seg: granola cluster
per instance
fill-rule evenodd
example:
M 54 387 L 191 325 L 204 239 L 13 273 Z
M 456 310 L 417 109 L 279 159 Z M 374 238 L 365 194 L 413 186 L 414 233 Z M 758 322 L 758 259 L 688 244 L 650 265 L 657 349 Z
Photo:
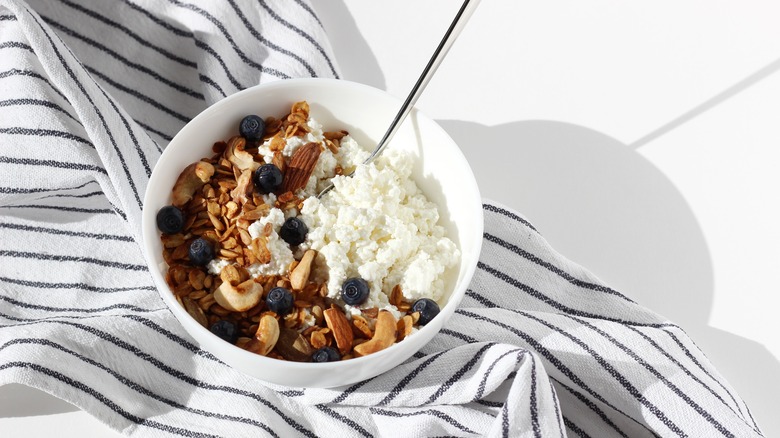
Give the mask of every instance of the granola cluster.
M 252 224 L 268 215 L 272 208 L 299 213 L 303 203 L 302 190 L 308 182 L 320 155 L 326 149 L 336 155 L 346 131 L 325 132 L 323 142 L 310 142 L 298 147 L 288 158 L 282 152 L 291 137 L 303 137 L 308 133 L 309 105 L 305 102 L 296 102 L 287 116 L 280 119 L 267 118 L 262 138 L 249 140 L 239 134 L 212 146 L 213 155 L 185 167 L 172 190 L 172 205 L 183 213 L 182 226 L 173 233 L 162 233 L 163 257 L 168 266 L 166 280 L 177 300 L 196 321 L 241 348 L 273 358 L 296 361 L 309 361 L 325 348 L 331 356 L 328 360 L 345 359 L 366 355 L 384 349 L 410 335 L 420 323 L 420 312 L 412 312 L 412 303 L 405 301 L 399 284 L 394 287 L 388 301 L 402 313 L 399 320 L 390 312 L 376 307 L 365 309 L 359 314 L 347 314 L 328 294 L 327 283 L 315 281 L 312 274 L 318 259 L 314 250 L 299 251 L 283 275 L 251 275 L 248 267 L 271 263 L 272 253 L 268 247 L 269 237 L 273 232 L 273 224 L 265 223 L 259 236 L 253 237 L 249 230 Z M 282 173 L 283 181 L 274 197 L 264 196 L 255 189 L 252 176 L 258 168 L 269 161 Z M 206 266 L 194 262 L 190 247 L 199 239 L 204 240 L 215 257 L 226 261 L 219 275 L 211 274 Z M 285 288 L 292 296 L 292 307 L 285 312 L 274 312 L 266 301 L 274 288 Z M 263 144 L 268 145 L 271 155 L 261 153 L 257 147 Z M 340 176 L 345 170 L 337 166 L 333 172 Z

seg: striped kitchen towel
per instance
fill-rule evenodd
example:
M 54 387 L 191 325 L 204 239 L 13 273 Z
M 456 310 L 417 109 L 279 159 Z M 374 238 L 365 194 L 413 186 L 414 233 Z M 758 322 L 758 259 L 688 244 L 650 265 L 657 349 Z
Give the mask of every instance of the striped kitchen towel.
M 337 389 L 297 389 L 268 386 L 234 371 L 195 345 L 158 298 L 139 246 L 141 200 L 154 164 L 168 141 L 195 114 L 224 96 L 260 82 L 308 76 L 339 77 L 322 25 L 307 0 L 119 0 L 86 2 L 75 0 L 0 1 L 0 383 L 28 384 L 75 404 L 117 431 L 136 436 L 430 436 L 753 437 L 762 435 L 745 404 L 680 327 L 646 309 L 555 252 L 525 218 L 492 202 L 484 203 L 485 240 L 478 271 L 459 310 L 436 338 L 403 365 L 372 379 Z

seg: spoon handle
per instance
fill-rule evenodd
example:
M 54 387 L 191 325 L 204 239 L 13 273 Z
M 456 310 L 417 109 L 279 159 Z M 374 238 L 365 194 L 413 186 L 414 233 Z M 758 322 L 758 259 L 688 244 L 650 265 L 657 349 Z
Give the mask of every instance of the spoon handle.
M 363 164 L 368 164 L 380 155 L 400 127 L 422 93 L 424 89 L 435 73 L 440 64 L 481 0 L 465 0 L 449 27 L 447 31 L 415 84 L 386 132 L 371 155 L 365 160 Z
M 375 149 L 363 163 L 364 165 L 371 162 L 380 155 L 409 113 L 452 45 L 481 0 L 465 0 L 435 51 L 392 122 Z M 321 198 L 334 187 L 332 182 L 318 194 L 316 198 Z M 353 172 L 346 176 L 352 176 Z

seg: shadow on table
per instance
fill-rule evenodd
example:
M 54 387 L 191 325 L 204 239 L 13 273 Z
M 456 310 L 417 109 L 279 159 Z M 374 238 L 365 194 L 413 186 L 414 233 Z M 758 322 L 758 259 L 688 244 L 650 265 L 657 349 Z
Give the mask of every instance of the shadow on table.
M 335 57 L 340 67 L 342 78 L 372 86 L 381 89 L 385 89 L 385 79 L 376 57 L 358 29 L 354 19 L 343 1 L 332 1 L 328 2 L 311 2 L 327 31 Z
M 683 327 L 748 404 L 757 420 L 767 433 L 780 430 L 780 418 L 772 411 L 776 401 L 770 398 L 780 390 L 780 362 L 760 343 L 708 326 L 708 318 L 713 302 L 713 269 L 709 251 L 701 228 L 683 196 L 666 176 L 634 149 L 599 132 L 567 123 L 548 121 L 523 121 L 489 127 L 471 122 L 440 120 L 441 124 L 461 147 L 477 178 L 482 196 L 500 201 L 522 212 L 560 253 L 574 261 L 588 260 L 586 267 L 612 286 Z

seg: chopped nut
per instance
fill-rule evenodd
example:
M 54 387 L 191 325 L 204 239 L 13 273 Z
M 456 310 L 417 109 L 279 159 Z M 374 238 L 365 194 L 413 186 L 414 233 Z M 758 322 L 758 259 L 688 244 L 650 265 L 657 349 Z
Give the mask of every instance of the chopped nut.
M 299 189 L 305 186 L 309 179 L 319 158 L 321 152 L 319 144 L 311 142 L 299 147 L 293 154 L 287 167 L 284 177 L 282 190 L 294 192 Z
M 290 275 L 290 281 L 291 285 L 294 290 L 301 290 L 306 284 L 310 275 L 312 262 L 316 255 L 316 251 L 310 249 L 305 252 L 302 258 Z
M 202 161 L 199 161 L 186 167 L 179 176 L 172 190 L 172 204 L 178 207 L 181 207 L 191 200 L 195 192 L 200 189 L 203 185 L 211 179 L 215 171 L 214 167 L 210 164 Z
M 187 312 L 202 326 L 207 327 L 208 321 L 202 309 L 192 300 L 186 297 L 181 299 L 182 303 Z
M 280 330 L 278 322 L 273 316 L 267 315 L 261 318 L 255 335 L 255 339 L 259 344 L 255 352 L 265 356 L 275 347 L 280 335 Z
M 403 340 L 407 336 L 411 333 L 414 323 L 412 318 L 410 315 L 406 315 L 399 320 L 398 319 L 397 328 L 397 341 L 399 342 Z
M 231 311 L 242 312 L 250 309 L 259 303 L 263 292 L 263 287 L 258 283 L 251 279 L 249 279 L 235 286 L 231 285 L 229 281 L 224 281 L 214 293 L 214 297 L 217 303 L 224 308 Z
M 370 340 L 355 347 L 354 348 L 354 353 L 359 356 L 364 356 L 384 349 L 395 343 L 397 336 L 397 330 L 395 317 L 389 311 L 383 310 L 378 313 L 376 322 L 374 335 Z

